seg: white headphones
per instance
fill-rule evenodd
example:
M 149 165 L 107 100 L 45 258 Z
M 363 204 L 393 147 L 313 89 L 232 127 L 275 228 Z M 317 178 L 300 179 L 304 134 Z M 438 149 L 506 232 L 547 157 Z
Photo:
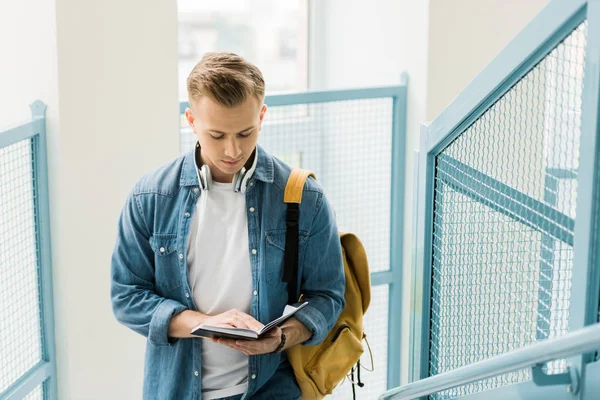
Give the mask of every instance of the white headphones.
M 255 149 L 253 153 L 254 158 L 251 167 L 247 170 L 245 166 L 235 174 L 232 183 L 233 190 L 236 192 L 246 193 L 248 181 L 252 176 L 256 167 L 258 158 L 257 149 Z M 197 168 L 199 184 L 202 190 L 210 190 L 212 185 L 212 177 L 209 165 L 203 165 L 199 168 L 198 165 L 200 158 L 198 153 L 200 149 L 200 145 L 197 141 L 195 149 L 194 159 Z

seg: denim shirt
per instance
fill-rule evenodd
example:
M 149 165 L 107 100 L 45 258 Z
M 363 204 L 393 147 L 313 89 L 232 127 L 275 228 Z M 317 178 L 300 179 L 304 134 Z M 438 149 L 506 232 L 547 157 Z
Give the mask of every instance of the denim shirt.
M 171 318 L 187 309 L 196 310 L 187 276 L 186 248 L 192 214 L 201 193 L 192 151 L 145 175 L 134 186 L 126 201 L 118 222 L 118 231 L 111 264 L 111 296 L 113 311 L 118 321 L 147 338 L 144 377 L 144 399 L 201 399 L 201 348 L 203 338 L 176 339 L 168 337 L 168 328 Z M 249 249 L 252 273 L 252 290 L 258 293 L 251 299 L 250 314 L 264 324 L 280 316 L 288 300 L 287 284 L 282 281 L 286 225 L 285 221 L 286 205 L 283 200 L 285 184 L 292 169 L 257 146 L 257 165 L 246 192 Z M 332 328 L 345 304 L 344 297 L 345 281 L 340 243 L 333 211 L 318 183 L 310 178 L 304 187 L 299 219 L 299 286 L 309 305 L 297 313 L 297 319 L 312 332 L 312 337 L 302 345 L 320 344 Z M 248 387 L 243 399 L 295 399 L 300 397 L 300 391 L 285 353 L 249 356 Z

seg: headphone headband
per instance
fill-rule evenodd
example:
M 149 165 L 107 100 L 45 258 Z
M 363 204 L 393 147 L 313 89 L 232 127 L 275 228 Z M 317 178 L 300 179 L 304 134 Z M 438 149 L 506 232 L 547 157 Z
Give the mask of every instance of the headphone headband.
M 252 164 L 248 170 L 245 165 L 234 176 L 232 182 L 232 187 L 235 192 L 245 193 L 247 189 L 247 184 L 256 169 L 258 157 L 258 152 L 256 147 L 251 156 L 253 159 Z M 200 159 L 199 155 L 200 145 L 198 141 L 195 146 L 194 159 L 198 176 L 198 181 L 202 190 L 210 190 L 212 185 L 212 177 L 210 167 L 205 164 L 199 167 Z

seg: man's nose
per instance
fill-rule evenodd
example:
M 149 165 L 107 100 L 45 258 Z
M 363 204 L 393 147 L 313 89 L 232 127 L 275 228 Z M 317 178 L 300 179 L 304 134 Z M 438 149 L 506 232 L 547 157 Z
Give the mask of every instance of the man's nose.
M 233 139 L 229 139 L 226 143 L 225 150 L 225 155 L 233 160 L 234 160 L 238 159 L 241 154 L 241 150 L 238 142 L 235 138 L 231 138 Z

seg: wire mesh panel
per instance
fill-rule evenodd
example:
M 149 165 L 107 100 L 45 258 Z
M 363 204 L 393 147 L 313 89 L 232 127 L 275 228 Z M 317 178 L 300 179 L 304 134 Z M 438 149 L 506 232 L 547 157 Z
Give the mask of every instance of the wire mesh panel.
M 1 393 L 42 360 L 40 300 L 38 273 L 38 252 L 36 236 L 35 194 L 34 190 L 35 178 L 33 167 L 34 157 L 32 149 L 33 141 L 28 139 L 0 149 L 0 294 L 0 387 Z
M 581 126 L 581 110 L 587 25 L 584 21 L 478 119 L 436 157 L 433 229 L 433 251 L 430 335 L 430 375 L 435 375 L 521 347 L 538 340 L 562 335 L 568 331 L 578 166 Z M 530 379 L 529 370 L 524 370 L 436 394 L 433 398 L 452 398 Z M 559 361 L 549 365 L 549 373 L 561 371 L 564 363 Z

